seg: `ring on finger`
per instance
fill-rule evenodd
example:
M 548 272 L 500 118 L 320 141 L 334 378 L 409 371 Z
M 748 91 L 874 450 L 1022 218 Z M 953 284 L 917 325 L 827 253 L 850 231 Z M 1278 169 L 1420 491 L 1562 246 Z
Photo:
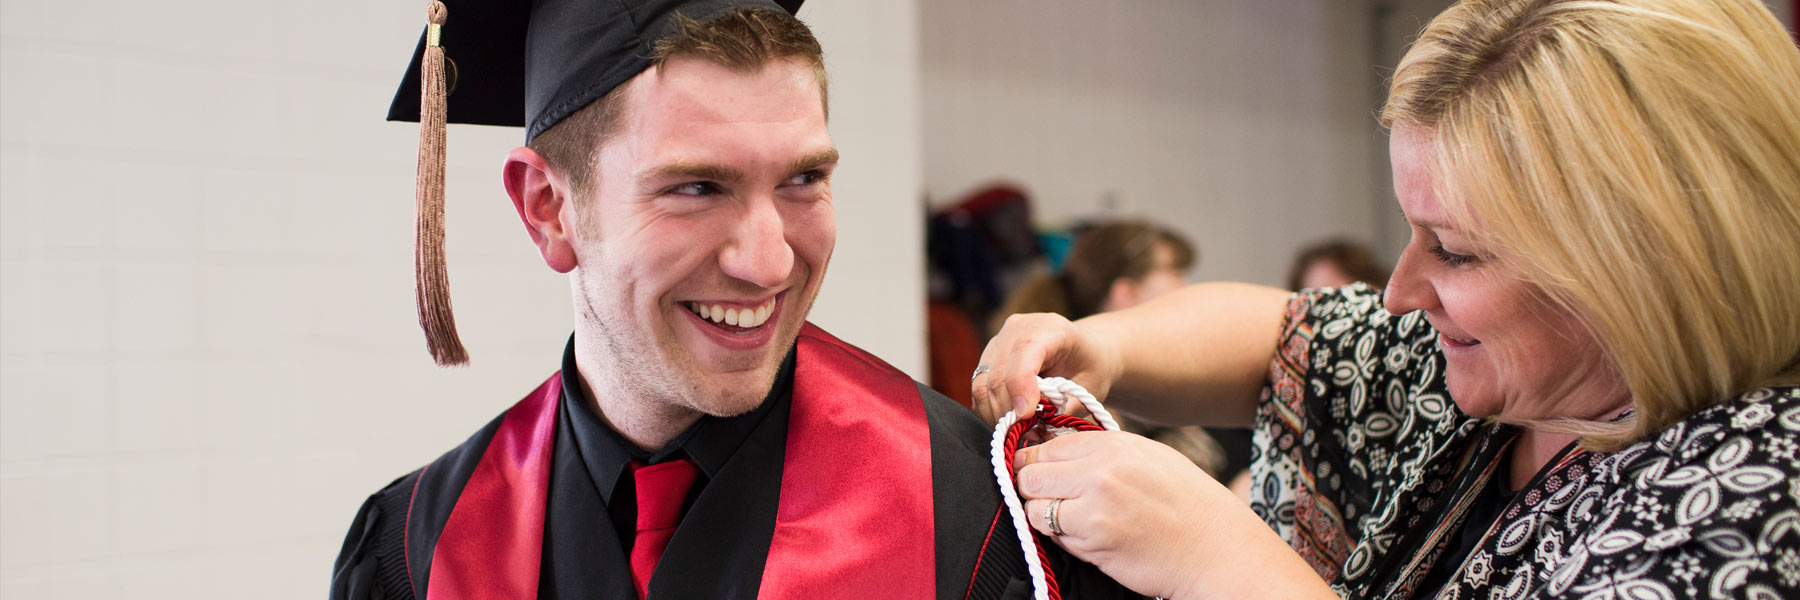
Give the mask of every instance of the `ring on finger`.
M 975 369 L 971 377 L 971 381 L 990 371 L 991 369 L 989 365 L 978 365 Z
M 1060 537 L 1066 535 L 1060 526 L 1059 519 L 1060 504 L 1064 500 L 1059 498 L 1051 501 L 1046 507 L 1044 516 L 1046 524 L 1053 536 Z

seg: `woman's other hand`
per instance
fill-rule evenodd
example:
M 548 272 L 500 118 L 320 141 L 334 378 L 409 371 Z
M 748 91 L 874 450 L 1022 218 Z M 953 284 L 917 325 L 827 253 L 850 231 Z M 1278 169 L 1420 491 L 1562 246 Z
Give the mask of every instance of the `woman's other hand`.
M 1018 488 L 1031 526 L 1052 538 L 1074 556 L 1095 566 L 1127 587 L 1142 594 L 1171 598 L 1210 597 L 1335 597 L 1313 571 L 1230 491 L 1172 448 L 1134 434 L 1107 431 L 1069 434 L 1021 451 L 1016 459 Z M 1058 502 L 1055 511 L 1062 535 L 1056 535 L 1047 520 L 1052 502 Z
M 988 424 L 993 425 L 1010 409 L 1023 416 L 1034 410 L 1039 398 L 1037 377 L 1063 377 L 1078 383 L 1097 398 L 1104 399 L 1118 371 L 1108 349 L 1064 317 L 1050 313 L 1013 315 L 1007 319 L 1002 329 L 986 346 L 978 364 L 987 367 L 986 372 L 978 371 L 971 381 L 974 411 Z

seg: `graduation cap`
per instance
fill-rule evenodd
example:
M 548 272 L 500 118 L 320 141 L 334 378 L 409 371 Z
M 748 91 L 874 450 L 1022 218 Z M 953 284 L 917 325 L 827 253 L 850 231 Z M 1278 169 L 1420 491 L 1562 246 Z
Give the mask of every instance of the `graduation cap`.
M 700 22 L 734 9 L 758 6 L 795 12 L 803 0 L 461 0 L 428 2 L 428 23 L 389 111 L 388 121 L 418 121 L 421 126 L 416 192 L 417 220 L 415 261 L 417 310 L 431 352 L 438 365 L 466 364 L 468 356 L 457 334 L 451 309 L 443 249 L 445 124 L 458 123 L 525 127 L 528 142 L 651 66 L 655 41 L 674 32 L 677 15 Z

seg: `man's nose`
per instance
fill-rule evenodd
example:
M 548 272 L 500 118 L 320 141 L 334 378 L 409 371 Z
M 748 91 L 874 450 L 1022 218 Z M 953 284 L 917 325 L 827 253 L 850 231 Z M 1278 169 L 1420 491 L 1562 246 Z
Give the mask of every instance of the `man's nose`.
M 783 219 L 771 197 L 765 196 L 748 200 L 740 220 L 732 226 L 730 237 L 722 249 L 719 258 L 720 267 L 726 275 L 765 288 L 776 288 L 787 281 L 793 267 L 794 253 L 786 239 Z

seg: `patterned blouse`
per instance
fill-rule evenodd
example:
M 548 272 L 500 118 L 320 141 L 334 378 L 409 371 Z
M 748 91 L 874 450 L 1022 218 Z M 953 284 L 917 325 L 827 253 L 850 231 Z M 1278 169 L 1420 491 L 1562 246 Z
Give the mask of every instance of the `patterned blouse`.
M 1436 333 L 1418 312 L 1394 318 L 1383 310 L 1379 292 L 1359 285 L 1298 294 L 1291 300 L 1259 408 L 1254 440 L 1252 507 L 1344 598 L 1800 598 L 1800 386 L 1767 387 L 1701 411 L 1652 439 L 1612 453 L 1586 452 L 1572 446 L 1506 504 L 1495 523 L 1465 523 L 1463 518 L 1497 468 L 1518 429 L 1464 416 L 1445 390 Z M 1422 580 L 1466 526 L 1487 531 L 1447 581 L 1424 585 Z

